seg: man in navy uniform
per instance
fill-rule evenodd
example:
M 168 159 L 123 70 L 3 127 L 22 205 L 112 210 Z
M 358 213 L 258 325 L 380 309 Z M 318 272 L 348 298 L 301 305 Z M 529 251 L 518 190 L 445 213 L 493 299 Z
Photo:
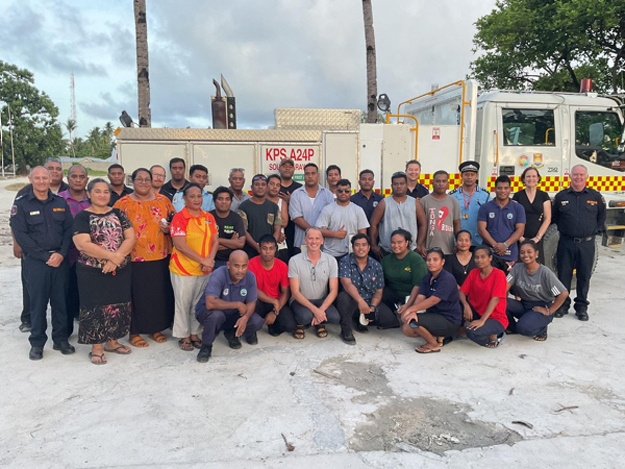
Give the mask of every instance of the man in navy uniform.
M 22 249 L 24 257 L 24 271 L 30 303 L 31 331 L 29 339 L 31 346 L 29 357 L 32 361 L 43 358 L 43 349 L 48 337 L 46 336 L 47 322 L 46 314 L 49 301 L 52 309 L 52 330 L 53 348 L 64 354 L 74 353 L 76 349 L 68 343 L 66 299 L 69 276 L 69 267 L 66 259 L 71 241 L 73 220 L 68 204 L 63 198 L 53 194 L 50 190 L 50 175 L 47 169 L 38 165 L 30 171 L 29 180 L 32 185 L 32 190 L 17 199 L 11 210 L 10 224 L 16 240 Z
M 569 188 L 562 190 L 555 196 L 552 214 L 552 221 L 557 224 L 560 235 L 557 250 L 557 258 L 558 278 L 570 292 L 573 272 L 576 268 L 577 283 L 575 303 L 574 308 L 578 319 L 582 321 L 588 321 L 588 295 L 595 254 L 595 236 L 605 223 L 606 217 L 606 202 L 598 191 L 586 187 L 588 175 L 587 168 L 583 165 L 577 165 L 572 168 L 570 175 L 571 184 Z M 563 305 L 553 316 L 560 318 L 568 312 L 571 301 L 569 296 Z

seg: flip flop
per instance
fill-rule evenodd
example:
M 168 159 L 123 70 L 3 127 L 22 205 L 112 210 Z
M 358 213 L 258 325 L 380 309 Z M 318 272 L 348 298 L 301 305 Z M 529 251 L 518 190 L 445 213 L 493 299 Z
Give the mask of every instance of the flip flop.
M 106 352 L 119 354 L 123 355 L 127 355 L 131 353 L 132 351 L 130 348 L 125 346 L 121 344 L 118 345 L 120 346 L 110 349 L 105 347 L 104 350 Z
M 419 350 L 420 347 L 418 347 L 414 349 L 416 352 L 422 354 L 437 353 L 441 351 L 441 348 L 435 349 Z
M 195 349 L 194 348 L 193 344 L 189 341 L 183 340 L 185 339 L 180 339 L 178 343 L 181 350 L 186 351 L 192 351 Z
M 151 333 L 151 337 L 155 342 L 160 343 L 168 342 L 166 341 L 168 340 L 166 336 L 159 332 L 157 332 L 152 334 Z
M 201 340 L 191 340 L 190 342 L 193 346 L 193 347 L 197 349 L 201 349 L 203 344 Z
M 97 365 L 103 365 L 107 363 L 106 359 L 104 355 L 105 354 L 96 354 L 91 352 L 89 353 L 89 357 L 90 359 L 92 364 Z M 98 361 L 97 362 L 93 361 L 94 357 L 97 357 Z
M 533 339 L 536 341 L 542 342 L 547 340 L 548 336 L 547 332 L 545 332 L 542 334 L 536 335 Z

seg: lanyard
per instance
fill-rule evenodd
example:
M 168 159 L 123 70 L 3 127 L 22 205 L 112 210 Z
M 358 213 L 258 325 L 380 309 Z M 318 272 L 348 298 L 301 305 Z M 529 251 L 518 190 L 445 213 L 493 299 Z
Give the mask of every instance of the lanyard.
M 469 207 L 473 196 L 475 195 L 475 189 L 474 187 L 473 192 L 469 198 L 468 202 L 467 202 L 464 189 L 462 190 L 463 198 L 463 202 L 465 210 L 468 210 Z

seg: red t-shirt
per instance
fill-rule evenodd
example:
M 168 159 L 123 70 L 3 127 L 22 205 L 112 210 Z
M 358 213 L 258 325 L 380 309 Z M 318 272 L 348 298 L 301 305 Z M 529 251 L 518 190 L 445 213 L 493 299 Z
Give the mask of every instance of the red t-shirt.
M 500 297 L 499 302 L 489 317 L 498 321 L 505 327 L 509 326 L 506 311 L 506 276 L 500 269 L 494 268 L 490 274 L 484 279 L 481 278 L 481 269 L 472 269 L 461 287 L 461 291 L 467 295 L 470 303 L 480 316 L 484 314 L 492 297 Z
M 276 258 L 274 260 L 274 264 L 271 270 L 266 270 L 261 263 L 260 256 L 256 256 L 249 261 L 248 270 L 256 276 L 257 288 L 268 296 L 275 299 L 279 299 L 281 295 L 281 287 L 289 287 L 288 272 L 288 267 L 284 262 Z

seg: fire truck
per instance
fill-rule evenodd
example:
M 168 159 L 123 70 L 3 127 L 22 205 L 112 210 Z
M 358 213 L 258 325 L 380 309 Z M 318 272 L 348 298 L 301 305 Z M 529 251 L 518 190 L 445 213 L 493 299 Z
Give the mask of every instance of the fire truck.
M 601 96 L 595 93 L 527 92 L 498 90 L 480 91 L 475 80 L 460 80 L 399 103 L 396 114 L 388 113 L 383 124 L 365 124 L 361 122 L 361 111 L 352 109 L 300 109 L 278 108 L 275 112 L 275 127 L 257 130 L 235 129 L 180 129 L 124 128 L 117 131 L 118 158 L 127 172 L 157 163 L 166 167 L 170 158 L 183 157 L 188 165 L 203 164 L 209 169 L 209 190 L 226 184 L 230 168 L 244 168 L 250 182 L 252 174 L 277 172 L 280 159 L 291 158 L 296 162 L 296 179 L 302 179 L 304 165 L 314 161 L 322 170 L 332 164 L 340 165 L 343 176 L 351 180 L 355 189 L 359 171 L 366 168 L 373 170 L 376 176 L 376 190 L 385 195 L 390 193 L 391 174 L 405 167 L 406 160 L 417 159 L 422 163 L 421 182 L 429 187 L 434 171 L 442 169 L 450 173 L 450 190 L 462 184 L 457 166 L 466 159 L 480 162 L 479 184 L 493 192 L 496 176 L 509 175 L 514 191 L 522 190 L 520 175 L 526 167 L 537 167 L 542 177 L 539 187 L 552 195 L 569 185 L 569 172 L 574 165 L 583 164 L 589 169 L 588 185 L 602 193 L 608 205 L 608 215 L 601 239 L 604 245 L 619 246 L 625 232 L 625 146 L 624 123 L 625 96 Z M 558 231 L 552 225 L 544 241 L 548 263 L 552 268 Z

